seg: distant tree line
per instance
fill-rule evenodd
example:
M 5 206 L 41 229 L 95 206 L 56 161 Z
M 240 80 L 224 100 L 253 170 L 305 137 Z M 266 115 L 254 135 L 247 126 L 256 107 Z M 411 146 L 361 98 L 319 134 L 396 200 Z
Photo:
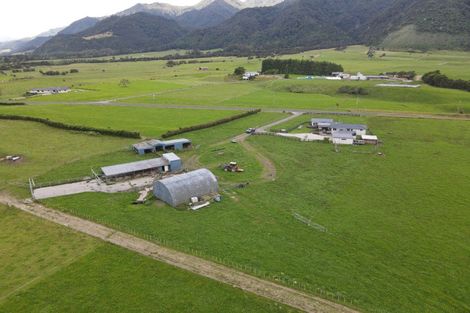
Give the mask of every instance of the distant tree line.
M 309 75 L 324 76 L 329 75 L 333 72 L 340 72 L 345 71 L 341 65 L 329 62 L 320 62 L 309 60 L 303 60 L 289 59 L 285 60 L 281 59 L 274 59 L 270 58 L 262 61 L 262 73 L 281 74 L 290 74 Z
M 470 81 L 468 80 L 456 79 L 458 80 L 451 79 L 438 70 L 436 71 L 427 73 L 423 75 L 422 80 L 425 83 L 432 86 L 443 88 L 456 89 L 470 91 Z
M 45 72 L 41 70 L 39 71 L 42 75 L 47 76 L 57 76 L 62 75 L 64 76 L 68 74 L 68 71 L 61 71 L 63 72 L 57 71 L 45 71 Z
M 19 106 L 26 105 L 26 103 L 22 102 L 1 102 L 0 100 L 0 106 Z M 1 92 L 0 94 L 1 96 Z
M 14 120 L 27 121 L 38 122 L 54 128 L 69 130 L 73 131 L 88 132 L 99 133 L 97 134 L 112 136 L 116 137 L 133 138 L 141 138 L 140 133 L 131 131 L 121 130 L 103 129 L 85 126 L 77 125 L 72 125 L 59 122 L 52 121 L 48 119 L 36 117 L 17 115 L 0 114 L 0 119 L 7 120 Z
M 367 90 L 367 89 L 361 87 L 347 86 L 343 86 L 338 89 L 337 93 L 341 94 L 360 95 L 367 95 L 369 94 Z
M 200 130 L 216 126 L 230 122 L 239 119 L 259 113 L 262 110 L 258 109 L 256 110 L 251 110 L 244 113 L 239 114 L 207 123 L 188 127 L 180 128 L 177 130 L 169 131 L 166 133 L 162 135 L 162 138 L 166 138 L 174 136 L 193 131 Z

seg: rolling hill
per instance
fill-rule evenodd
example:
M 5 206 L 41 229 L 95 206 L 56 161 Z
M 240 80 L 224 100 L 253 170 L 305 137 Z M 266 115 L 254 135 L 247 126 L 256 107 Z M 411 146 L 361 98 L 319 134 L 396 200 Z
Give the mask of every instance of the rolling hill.
M 55 55 L 66 56 L 90 56 L 114 54 L 120 54 L 156 50 L 166 50 L 174 40 L 184 36 L 187 32 L 174 21 L 160 16 L 151 15 L 146 13 L 137 13 L 129 16 L 113 16 L 97 23 L 95 26 L 77 34 L 69 35 L 60 34 L 51 39 L 34 52 L 40 56 L 51 56 Z

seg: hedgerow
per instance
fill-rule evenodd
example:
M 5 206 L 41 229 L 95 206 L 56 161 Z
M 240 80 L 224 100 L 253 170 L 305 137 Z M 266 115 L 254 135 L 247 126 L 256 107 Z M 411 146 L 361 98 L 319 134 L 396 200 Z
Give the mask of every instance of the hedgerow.
M 7 120 L 12 120 L 29 121 L 41 123 L 48 126 L 55 128 L 75 131 L 84 132 L 92 132 L 104 135 L 112 136 L 116 137 L 133 138 L 139 138 L 141 137 L 139 132 L 135 132 L 123 130 L 103 129 L 85 126 L 79 125 L 72 125 L 54 121 L 48 119 L 28 116 L 14 115 L 0 114 L 0 119 Z
M 256 110 L 251 110 L 244 113 L 221 119 L 211 122 L 183 128 L 176 130 L 169 131 L 162 135 L 162 138 L 166 138 L 174 136 L 193 131 L 200 130 L 216 126 L 230 122 L 239 119 L 259 113 L 262 110 L 258 109 Z

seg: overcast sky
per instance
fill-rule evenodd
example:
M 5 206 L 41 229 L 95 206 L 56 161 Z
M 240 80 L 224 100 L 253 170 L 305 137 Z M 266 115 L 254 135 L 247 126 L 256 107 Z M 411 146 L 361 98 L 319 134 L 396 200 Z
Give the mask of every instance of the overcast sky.
M 138 3 L 166 2 L 175 5 L 191 5 L 200 1 L 196 0 L 154 0 L 156 1 L 143 0 L 72 0 L 0 0 L 0 41 L 4 41 L 8 39 L 16 39 L 35 36 L 50 29 L 66 26 L 74 21 L 87 16 L 91 16 L 96 17 L 109 15 L 126 9 Z

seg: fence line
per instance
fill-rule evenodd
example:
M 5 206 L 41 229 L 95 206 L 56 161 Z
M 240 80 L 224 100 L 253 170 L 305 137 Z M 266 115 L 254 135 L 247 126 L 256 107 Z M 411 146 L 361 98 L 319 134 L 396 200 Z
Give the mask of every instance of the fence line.
M 324 288 L 317 287 L 305 282 L 301 282 L 285 274 L 274 274 L 264 270 L 248 265 L 238 263 L 224 257 L 210 255 L 204 252 L 157 236 L 153 234 L 145 233 L 129 227 L 107 221 L 73 209 L 66 209 L 65 212 L 81 218 L 95 222 L 116 230 L 133 235 L 158 244 L 164 246 L 171 248 L 199 257 L 230 267 L 249 274 L 275 282 L 281 283 L 292 288 L 304 291 L 328 299 L 354 306 L 360 302 L 356 299 L 351 298 L 339 291 L 334 292 Z

